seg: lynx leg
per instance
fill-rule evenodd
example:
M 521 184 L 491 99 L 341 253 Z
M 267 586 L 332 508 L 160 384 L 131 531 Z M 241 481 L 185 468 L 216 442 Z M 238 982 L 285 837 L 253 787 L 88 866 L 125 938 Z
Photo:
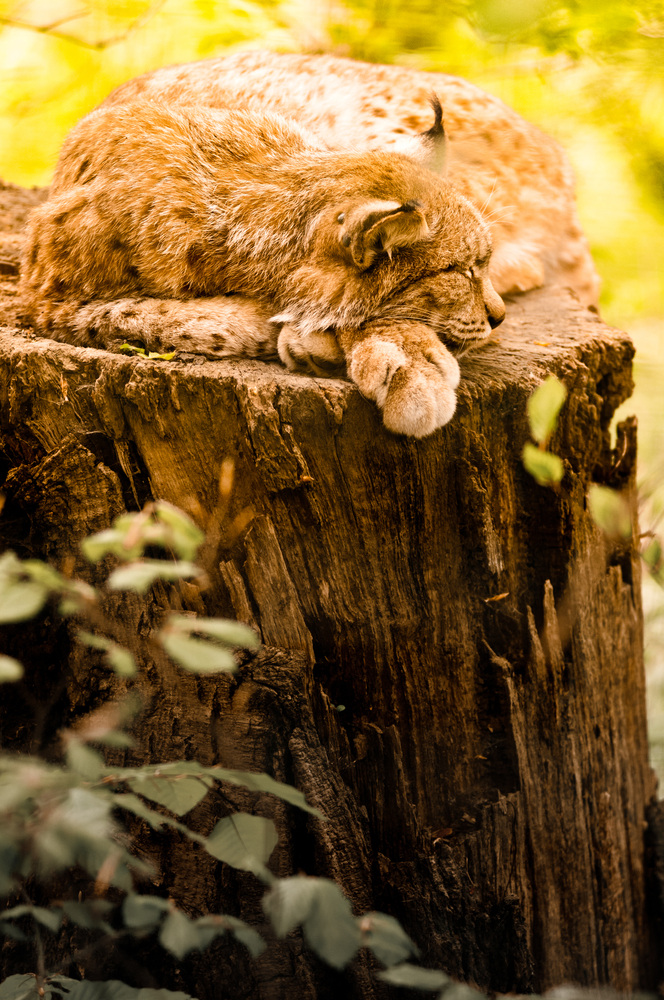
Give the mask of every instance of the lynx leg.
M 68 302 L 60 303 L 42 299 L 30 319 L 42 334 L 67 343 L 113 350 L 126 341 L 160 353 L 176 350 L 202 354 L 214 358 L 230 357 L 277 358 L 277 339 L 280 325 L 269 321 L 273 308 L 239 296 L 219 296 L 181 301 L 172 299 L 126 298 L 112 301 Z
M 345 374 L 345 358 L 336 337 L 332 331 L 317 331 L 307 334 L 302 333 L 296 328 L 287 323 L 280 331 L 278 339 L 278 350 L 279 356 L 284 365 L 291 370 L 323 377 L 333 377 Z
M 340 331 L 339 338 L 347 359 L 349 375 L 364 395 L 375 401 L 382 411 L 385 426 L 393 432 L 419 438 L 427 436 L 450 420 L 456 408 L 456 390 L 460 375 L 457 361 L 438 339 L 434 332 L 424 325 L 414 322 L 388 325 L 368 324 L 360 330 Z

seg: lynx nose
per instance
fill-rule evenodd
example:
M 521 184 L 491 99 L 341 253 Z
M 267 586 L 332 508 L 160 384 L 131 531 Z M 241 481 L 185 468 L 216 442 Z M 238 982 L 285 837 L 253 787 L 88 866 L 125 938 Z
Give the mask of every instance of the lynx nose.
M 500 325 L 503 321 L 505 317 L 505 311 L 503 308 L 502 313 L 497 314 L 487 313 L 488 322 L 492 329 L 494 329 Z

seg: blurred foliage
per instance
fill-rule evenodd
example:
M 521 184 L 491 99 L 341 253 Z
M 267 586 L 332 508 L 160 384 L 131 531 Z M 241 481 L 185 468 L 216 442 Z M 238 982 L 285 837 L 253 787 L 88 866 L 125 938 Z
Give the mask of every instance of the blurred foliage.
M 467 76 L 560 139 L 569 152 L 579 179 L 579 211 L 603 281 L 602 308 L 606 320 L 630 331 L 637 345 L 636 393 L 621 412 L 639 414 L 641 470 L 655 506 L 664 507 L 664 468 L 660 429 L 664 423 L 662 346 L 664 342 L 664 115 L 664 0 L 382 0 L 0 0 L 0 178 L 25 185 L 48 184 L 63 137 L 72 124 L 122 81 L 159 66 L 201 58 L 244 47 L 329 52 L 379 62 L 392 62 Z M 664 626 L 650 629 L 646 646 L 653 666 L 651 677 L 662 677 Z M 664 680 L 659 680 L 656 693 L 664 721 Z M 664 623 L 664 607 L 656 602 L 649 612 Z M 650 526 L 651 511 L 643 519 Z

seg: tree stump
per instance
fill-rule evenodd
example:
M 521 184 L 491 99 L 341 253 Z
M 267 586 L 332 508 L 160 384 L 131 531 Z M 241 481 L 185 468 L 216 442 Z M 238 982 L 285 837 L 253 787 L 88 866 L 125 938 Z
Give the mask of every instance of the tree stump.
M 228 514 L 236 529 L 217 539 L 212 586 L 203 594 L 185 583 L 176 595 L 157 585 L 148 603 L 118 598 L 117 613 L 144 629 L 168 600 L 210 614 L 228 614 L 256 627 L 265 646 L 232 678 L 150 677 L 151 709 L 138 725 L 144 751 L 153 761 L 186 757 L 267 772 L 297 785 L 328 818 L 325 823 L 238 791 L 237 803 L 275 817 L 282 837 L 271 866 L 281 876 L 299 870 L 335 878 L 360 912 L 376 908 L 397 916 L 420 947 L 423 962 L 487 989 L 522 992 L 568 982 L 631 989 L 655 985 L 657 956 L 647 905 L 644 828 L 655 785 L 647 757 L 639 561 L 633 548 L 608 543 L 585 510 L 592 480 L 620 488 L 633 505 L 634 423 L 622 425 L 612 449 L 608 429 L 614 410 L 631 392 L 631 343 L 558 291 L 534 293 L 508 304 L 508 318 L 491 344 L 463 359 L 458 411 L 451 424 L 424 441 L 397 438 L 383 429 L 378 411 L 347 382 L 296 376 L 271 363 L 185 359 L 170 363 L 133 359 L 31 338 L 10 325 L 0 330 L 0 398 L 9 518 L 28 518 L 33 549 L 57 561 L 123 511 L 161 497 L 200 517 L 217 509 L 221 463 L 231 457 L 236 473 Z M 267 999 L 387 996 L 362 958 L 341 974 L 327 970 L 294 938 L 250 962 L 239 947 L 222 944 L 181 964 L 162 982 L 156 960 L 149 983 L 184 987 L 202 1000 L 223 995 Z M 138 829 L 139 843 L 161 863 L 161 885 L 192 914 L 223 909 L 261 925 L 260 888 L 250 877 L 227 872 L 191 845 Z M 559 490 L 537 486 L 519 459 L 528 434 L 524 403 L 534 388 L 551 371 L 570 391 L 551 447 L 564 459 L 565 475 Z M 119 686 L 116 680 L 91 670 L 74 646 L 57 709 L 67 719 L 91 708 Z M 205 800 L 193 816 L 205 831 L 219 818 L 219 802 Z M 103 970 L 125 979 L 110 955 Z

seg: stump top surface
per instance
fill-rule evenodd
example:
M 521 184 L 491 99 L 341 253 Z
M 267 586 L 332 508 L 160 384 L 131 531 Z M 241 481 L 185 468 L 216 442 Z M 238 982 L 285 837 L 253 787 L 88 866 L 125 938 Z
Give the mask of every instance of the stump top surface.
M 460 359 L 462 378 L 458 393 L 460 410 L 489 389 L 503 391 L 516 384 L 531 390 L 550 372 L 562 375 L 584 363 L 584 358 L 604 347 L 617 351 L 623 363 L 631 358 L 633 350 L 627 335 L 606 326 L 597 315 L 581 307 L 567 290 L 548 288 L 507 301 L 507 319 L 483 347 L 472 350 Z M 178 373 L 189 383 L 212 379 L 244 384 L 262 392 L 315 390 L 324 394 L 329 402 L 345 409 L 350 399 L 360 395 L 351 383 L 341 379 L 317 379 L 288 372 L 280 364 L 246 360 L 207 361 L 194 354 L 182 356 L 172 362 L 154 361 L 87 348 L 77 348 L 35 336 L 20 325 L 20 304 L 17 287 L 22 229 L 30 209 L 44 199 L 46 192 L 38 189 L 26 190 L 0 182 L 0 344 L 4 352 L 51 358 L 66 369 L 73 365 L 91 363 L 108 368 L 132 366 L 138 378 L 160 369 Z M 626 384 L 622 392 L 625 399 L 632 387 Z

